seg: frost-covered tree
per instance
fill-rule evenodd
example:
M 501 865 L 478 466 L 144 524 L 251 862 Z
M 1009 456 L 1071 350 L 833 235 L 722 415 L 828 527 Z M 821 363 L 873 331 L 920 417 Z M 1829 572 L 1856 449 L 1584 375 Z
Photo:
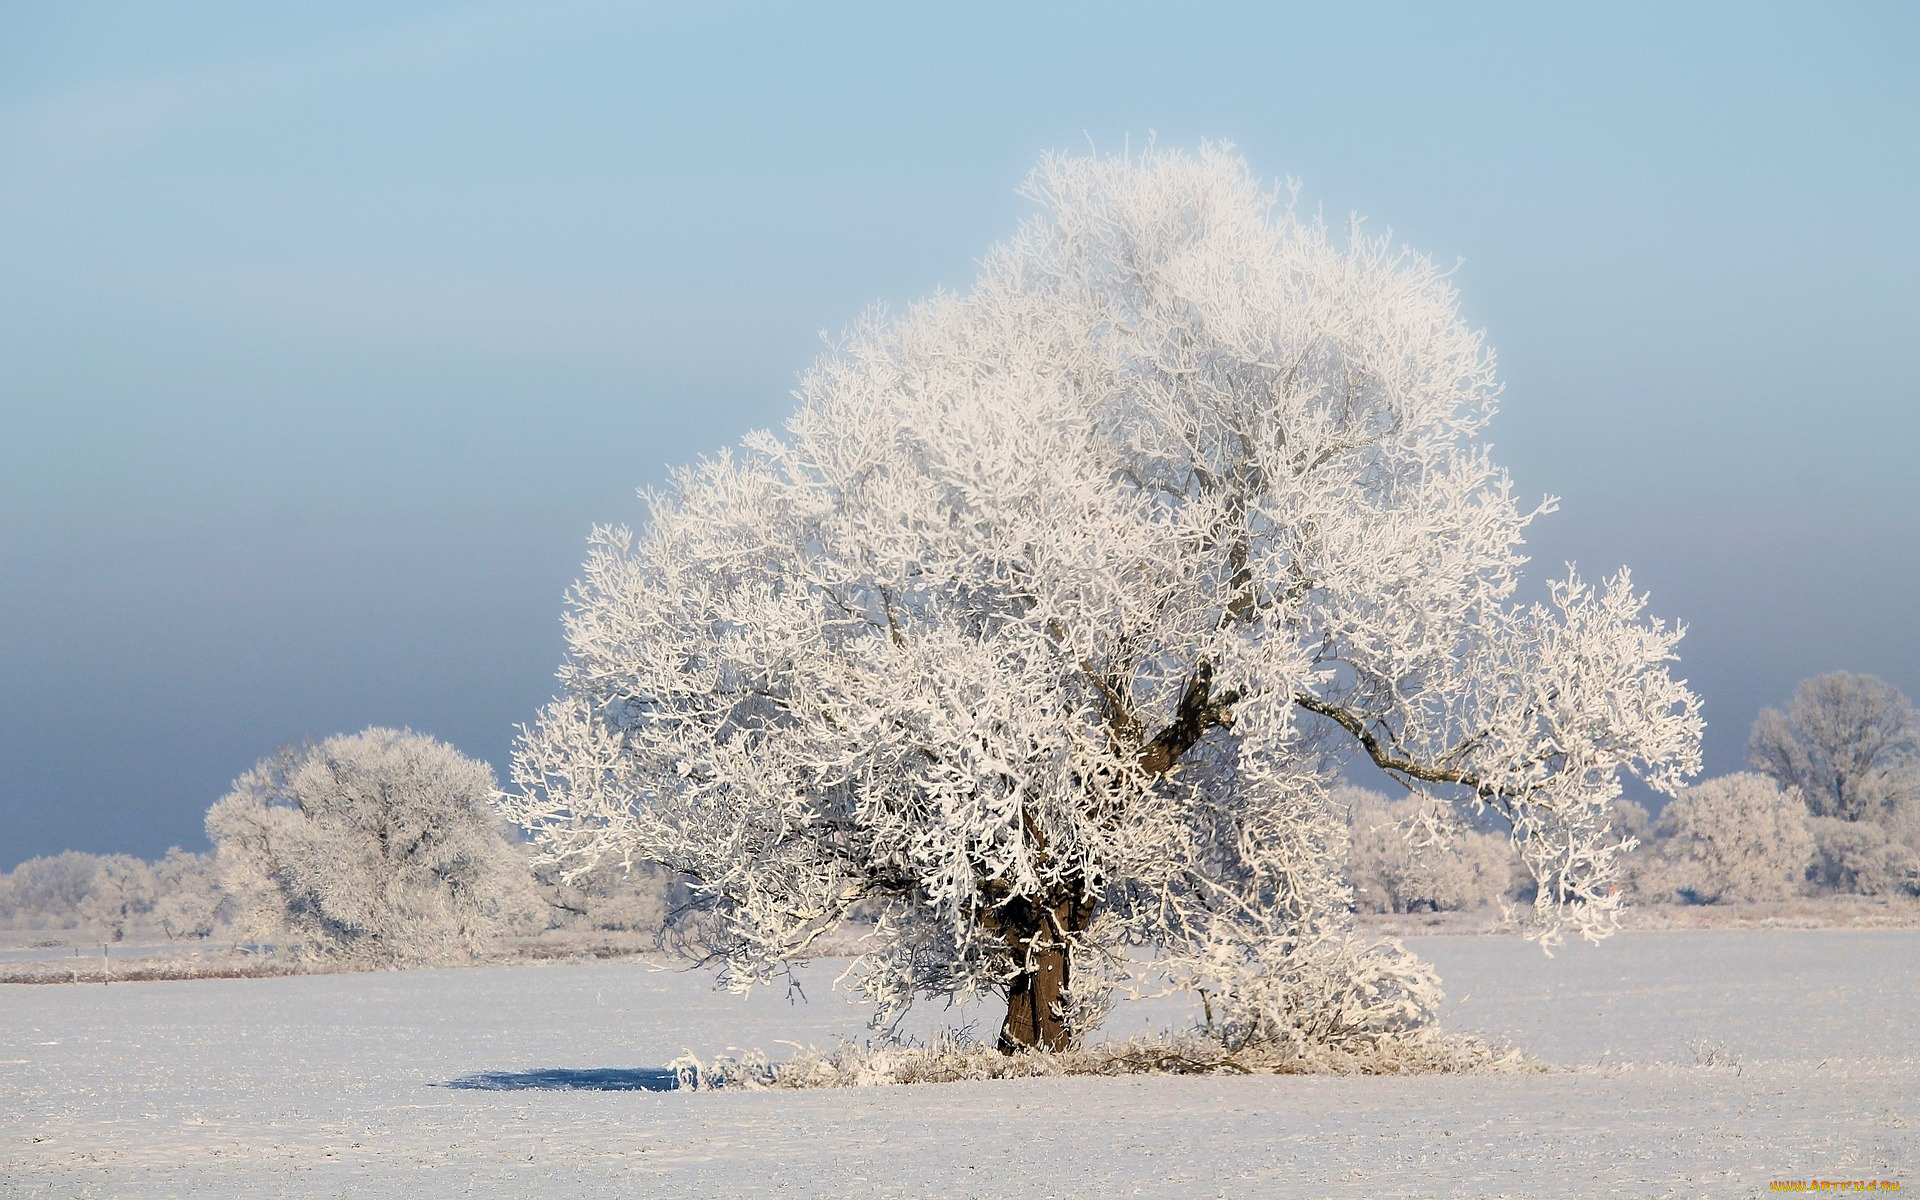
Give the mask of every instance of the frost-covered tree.
M 1330 795 L 1344 757 L 1359 752 L 1402 783 L 1499 811 L 1538 883 L 1537 930 L 1546 940 L 1613 929 L 1616 840 L 1605 829 L 1623 769 L 1671 791 L 1696 767 L 1697 700 L 1668 673 L 1679 632 L 1647 617 L 1624 572 L 1597 589 L 1568 574 L 1536 605 L 1514 601 L 1527 511 L 1478 439 L 1497 397 L 1491 354 L 1461 318 L 1443 271 L 1356 228 L 1339 238 L 1263 190 L 1238 158 L 1212 150 L 1043 161 L 1027 187 L 1042 211 L 988 257 L 972 290 L 864 321 L 805 375 L 786 435 L 757 434 L 653 496 L 646 530 L 601 529 L 570 601 L 562 692 L 518 743 L 511 808 L 550 856 L 573 867 L 639 856 L 683 872 L 713 912 L 706 938 L 729 983 L 745 988 L 799 957 L 856 904 L 878 916 L 877 932 L 853 977 L 886 1019 L 919 994 L 997 990 L 1008 999 L 1002 1046 L 1061 1048 L 1096 1022 L 1127 945 L 1150 944 L 1178 982 L 1207 990 L 1237 1029 L 1333 1038 L 1418 1019 L 1432 1004 L 1431 973 L 1391 949 L 1354 942 L 1340 853 L 1346 816 Z
M 1900 894 L 1920 889 L 1920 856 L 1907 844 L 1893 836 L 1879 823 L 1868 821 L 1850 821 L 1829 817 L 1812 817 L 1807 824 L 1813 840 L 1812 864 L 1808 874 L 1810 881 L 1823 890 L 1864 895 Z
M 1414 795 L 1393 802 L 1380 793 L 1350 787 L 1335 794 L 1348 807 L 1351 843 L 1348 872 L 1358 911 L 1403 913 L 1468 909 L 1497 903 L 1509 884 L 1511 849 L 1505 838 L 1472 828 L 1454 807 L 1432 796 Z
M 1657 841 L 1652 864 L 1642 877 L 1642 887 L 1655 894 L 1677 893 L 1705 903 L 1784 899 L 1800 889 L 1815 851 L 1805 806 L 1796 792 L 1782 790 L 1772 779 L 1759 773 L 1743 772 L 1711 779 L 1687 789 L 1665 807 L 1653 831 Z
M 80 907 L 81 918 L 99 931 L 105 940 L 116 942 L 123 940 L 129 929 L 152 911 L 157 898 L 155 873 L 150 865 L 130 855 L 115 854 L 100 856 L 85 900 Z
M 1624 837 L 1638 840 L 1648 834 L 1652 823 L 1647 808 L 1633 801 L 1622 799 L 1614 803 L 1609 827 Z
M 156 896 L 151 914 L 152 920 L 169 940 L 211 936 L 219 920 L 223 897 L 218 885 L 217 860 L 213 854 L 196 854 L 174 847 L 152 867 Z
M 296 956 L 331 957 L 374 965 L 427 965 L 467 959 L 491 937 L 528 919 L 536 904 L 523 854 L 509 841 L 494 800 L 496 786 L 491 768 L 430 737 L 408 731 L 372 728 L 269 757 L 235 782 L 234 789 L 208 812 L 207 831 L 217 848 L 222 884 L 236 902 L 239 932 L 268 940 Z
M 175 847 L 158 863 L 149 864 L 126 854 L 100 855 L 69 851 L 56 856 L 32 859 L 0 877 L 0 924 L 29 928 L 86 928 L 113 942 L 136 932 L 158 929 L 171 938 L 204 936 L 211 931 L 221 898 L 211 872 L 211 856 L 190 854 Z
M 1813 815 L 1854 821 L 1876 820 L 1908 808 L 1920 809 L 1920 728 L 1911 702 L 1898 689 L 1878 677 L 1839 671 L 1802 681 L 1787 711 L 1764 708 L 1751 730 L 1750 763 L 1786 787 L 1799 789 Z
M 82 909 L 92 893 L 100 861 L 99 856 L 77 851 L 66 851 L 57 855 L 36 857 L 20 864 L 0 879 L 0 917 L 15 928 L 66 929 L 83 923 Z

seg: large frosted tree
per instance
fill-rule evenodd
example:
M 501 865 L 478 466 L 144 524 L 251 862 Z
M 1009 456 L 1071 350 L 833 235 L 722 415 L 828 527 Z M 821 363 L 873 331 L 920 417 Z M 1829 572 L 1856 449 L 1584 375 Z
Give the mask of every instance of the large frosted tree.
M 1237 1036 L 1339 1037 L 1418 1022 L 1432 1005 L 1431 973 L 1399 952 L 1355 940 L 1342 864 L 1346 816 L 1329 792 L 1356 753 L 1408 786 L 1499 813 L 1538 882 L 1537 933 L 1605 935 L 1616 921 L 1615 846 L 1605 818 L 1625 770 L 1670 793 L 1697 767 L 1698 701 L 1668 673 L 1679 632 L 1647 617 L 1624 572 L 1597 589 L 1568 574 L 1537 605 L 1514 602 L 1526 512 L 1478 439 L 1497 398 L 1492 359 L 1438 269 L 1355 228 L 1338 238 L 1264 191 L 1235 156 L 1209 151 L 1044 160 L 1027 185 L 1040 213 L 987 257 L 973 290 L 865 320 L 806 373 L 785 436 L 760 433 L 654 494 L 644 530 L 601 529 L 570 601 L 562 693 L 522 734 L 509 804 L 549 854 L 578 868 L 607 857 L 654 859 L 688 875 L 711 916 L 703 938 L 735 987 L 765 979 L 861 904 L 878 922 L 855 978 L 887 1019 L 917 995 L 997 990 L 1008 999 L 1002 1047 L 1063 1048 L 1096 1023 L 1131 944 L 1156 947 L 1156 968 L 1199 990 Z

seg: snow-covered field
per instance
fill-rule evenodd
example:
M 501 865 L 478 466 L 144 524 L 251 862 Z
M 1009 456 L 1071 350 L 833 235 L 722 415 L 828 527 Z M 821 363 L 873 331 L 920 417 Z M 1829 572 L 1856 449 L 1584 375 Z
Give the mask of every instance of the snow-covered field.
M 824 1045 L 862 1032 L 862 1014 L 830 994 L 825 965 L 808 975 L 809 1002 L 713 995 L 704 976 L 612 963 L 96 986 L 0 986 L 0 1196 L 839 1196 L 936 1197 L 1165 1196 L 1756 1196 L 1774 1179 L 1885 1179 L 1920 1185 L 1920 930 L 1634 932 L 1549 959 L 1513 938 L 1435 937 L 1409 943 L 1440 966 L 1454 1000 L 1449 1027 L 1490 1032 L 1566 1069 L 1537 1074 L 1407 1078 L 1294 1077 L 1053 1079 L 841 1091 L 708 1093 L 659 1091 L 674 1056 L 791 1041 Z M 1122 1034 L 1178 1016 L 1164 1001 L 1122 1005 L 1109 1027 Z

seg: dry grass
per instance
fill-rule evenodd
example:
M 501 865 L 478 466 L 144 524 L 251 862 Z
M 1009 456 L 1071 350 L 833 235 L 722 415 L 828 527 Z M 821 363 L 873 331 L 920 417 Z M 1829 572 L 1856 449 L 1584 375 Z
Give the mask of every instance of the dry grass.
M 0 965 L 0 984 L 91 984 L 198 979 L 265 978 L 303 973 L 300 965 L 267 956 L 225 953 L 197 954 L 117 960 L 107 965 L 93 958 L 63 962 L 31 962 Z
M 839 1088 L 1067 1076 L 1300 1074 L 1391 1075 L 1533 1072 L 1547 1069 L 1515 1050 L 1472 1037 L 1428 1032 L 1346 1046 L 1264 1045 L 1234 1049 L 1198 1034 L 1141 1037 L 1066 1051 L 1006 1054 L 981 1043 L 951 1040 L 927 1046 L 844 1042 L 830 1052 L 801 1046 L 787 1062 L 774 1064 L 759 1050 L 704 1062 L 689 1054 L 669 1065 L 679 1072 L 682 1086 L 695 1090 L 721 1088 L 772 1089 Z
M 1634 930 L 1763 929 L 1920 928 L 1920 897 L 1819 896 L 1774 901 L 1703 905 L 1661 904 L 1637 904 L 1628 908 L 1622 927 Z
M 1920 928 L 1920 898 L 1825 895 L 1778 900 L 1716 904 L 1695 904 L 1631 902 L 1623 913 L 1622 928 L 1628 930 Z M 1357 929 L 1368 935 L 1404 937 L 1447 935 L 1518 935 L 1523 931 L 1517 922 L 1505 919 L 1499 910 L 1489 907 L 1449 912 L 1408 914 L 1367 914 L 1356 917 Z

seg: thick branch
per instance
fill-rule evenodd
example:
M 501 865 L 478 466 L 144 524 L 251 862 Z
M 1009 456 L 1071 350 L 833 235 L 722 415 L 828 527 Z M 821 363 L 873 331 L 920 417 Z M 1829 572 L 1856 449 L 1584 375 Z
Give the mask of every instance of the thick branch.
M 1115 684 L 1097 671 L 1091 662 L 1083 659 L 1080 664 L 1081 670 L 1100 693 L 1108 709 L 1108 721 L 1110 730 L 1116 743 L 1122 745 L 1138 741 L 1140 733 L 1139 725 L 1129 707 L 1126 699 L 1119 691 Z
M 1297 693 L 1294 701 L 1307 710 L 1331 719 L 1348 731 L 1358 740 L 1376 766 L 1383 770 L 1430 783 L 1455 784 L 1470 787 L 1485 795 L 1491 789 L 1477 773 L 1468 770 L 1428 765 L 1394 752 L 1386 747 L 1357 714 L 1304 693 Z
M 1214 726 L 1230 727 L 1234 721 L 1229 707 L 1240 698 L 1238 691 L 1229 691 L 1215 698 L 1211 693 L 1212 671 L 1211 664 L 1203 660 L 1195 666 L 1171 723 L 1142 748 L 1137 761 L 1141 770 L 1152 777 L 1164 775 Z

